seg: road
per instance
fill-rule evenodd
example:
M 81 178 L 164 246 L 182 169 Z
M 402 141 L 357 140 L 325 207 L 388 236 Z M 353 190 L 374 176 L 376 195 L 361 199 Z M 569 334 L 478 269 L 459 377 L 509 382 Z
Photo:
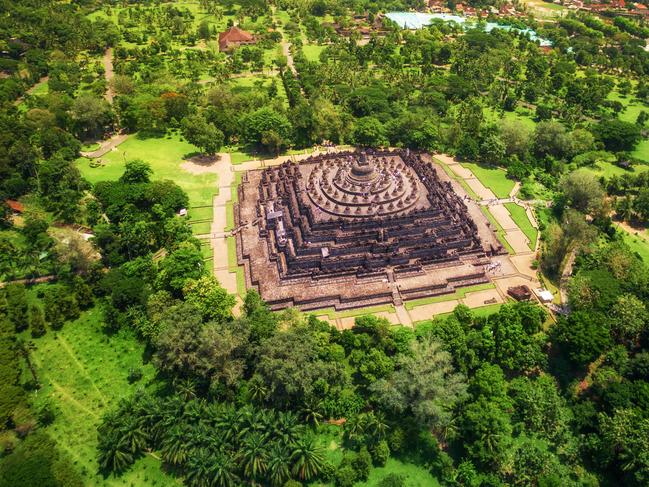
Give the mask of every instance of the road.
M 107 83 L 107 89 L 104 96 L 107 101 L 112 104 L 115 94 L 113 89 L 111 85 L 111 81 L 114 77 L 113 62 L 113 48 L 108 48 L 105 52 L 102 61 L 105 72 L 105 76 Z

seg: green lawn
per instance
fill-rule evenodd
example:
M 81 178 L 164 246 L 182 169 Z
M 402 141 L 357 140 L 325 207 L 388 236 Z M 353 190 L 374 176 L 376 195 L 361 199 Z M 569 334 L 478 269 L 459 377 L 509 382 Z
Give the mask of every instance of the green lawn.
M 404 305 L 407 310 L 411 310 L 419 306 L 458 299 L 464 298 L 467 293 L 486 290 L 495 288 L 495 285 L 491 283 L 485 283 L 464 287 L 456 290 L 454 293 L 411 300 L 404 303 Z
M 313 62 L 319 62 L 319 57 L 321 52 L 325 50 L 326 46 L 315 45 L 311 44 L 306 44 L 302 46 L 303 52 L 307 60 Z
M 634 235 L 620 229 L 620 233 L 624 241 L 629 247 L 632 251 L 637 253 L 646 263 L 649 263 L 649 237 L 646 230 L 639 233 L 639 235 Z
M 466 168 L 471 170 L 478 180 L 486 187 L 490 189 L 495 194 L 497 198 L 507 198 L 514 187 L 515 183 L 513 180 L 506 178 L 506 172 L 503 168 L 488 167 L 474 163 L 463 162 L 461 165 Z
M 492 122 L 496 122 L 502 119 L 515 122 L 521 124 L 531 131 L 533 131 L 537 124 L 527 110 L 520 108 L 513 112 L 506 111 L 501 114 L 496 110 L 490 107 L 487 107 L 483 109 L 486 119 Z
M 170 134 L 165 137 L 157 138 L 141 138 L 136 134 L 131 136 L 114 150 L 99 158 L 103 163 L 102 167 L 90 167 L 91 159 L 81 158 L 77 161 L 79 169 L 84 177 L 93 183 L 104 180 L 117 180 L 123 172 L 125 160 L 141 159 L 149 163 L 152 167 L 154 179 L 167 179 L 175 181 L 180 187 L 186 191 L 190 199 L 190 206 L 211 205 L 214 194 L 218 194 L 217 175 L 213 173 L 206 173 L 198 175 L 189 173 L 180 167 L 185 156 L 198 152 L 197 148 L 191 144 L 182 140 L 178 134 Z
M 633 157 L 640 159 L 649 163 L 649 140 L 643 140 L 636 146 L 635 150 L 631 153 Z
M 512 218 L 516 224 L 526 236 L 529 240 L 529 246 L 531 250 L 535 250 L 538 236 L 538 231 L 532 224 L 524 208 L 516 203 L 505 203 L 504 205 L 509 212 Z
M 594 165 L 585 167 L 585 169 L 599 177 L 611 178 L 613 176 L 621 176 L 627 174 L 636 174 L 647 171 L 649 170 L 649 165 L 639 164 L 633 165 L 631 170 L 622 168 L 613 163 L 606 161 L 600 161 Z M 648 159 L 649 157 L 649 141 L 646 148 Z
M 102 486 L 146 485 L 165 486 L 177 485 L 176 481 L 164 474 L 160 468 L 160 462 L 151 456 L 144 457 L 120 478 L 110 477 L 104 478 L 97 473 L 98 467 L 96 456 L 97 435 L 96 428 L 104 412 L 116 406 L 120 399 L 130 396 L 136 389 L 146 387 L 156 373 L 152 364 L 143 364 L 144 347 L 128 332 L 121 332 L 110 337 L 103 333 L 99 309 L 94 308 L 83 313 L 80 319 L 66 323 L 61 331 L 55 332 L 49 330 L 45 336 L 32 340 L 35 346 L 31 356 L 43 387 L 33 395 L 36 403 L 49 399 L 56 408 L 56 420 L 46 429 L 72 458 L 75 465 L 84 478 L 85 485 Z M 129 384 L 127 378 L 130 368 L 139 368 L 143 373 L 143 379 L 134 384 Z

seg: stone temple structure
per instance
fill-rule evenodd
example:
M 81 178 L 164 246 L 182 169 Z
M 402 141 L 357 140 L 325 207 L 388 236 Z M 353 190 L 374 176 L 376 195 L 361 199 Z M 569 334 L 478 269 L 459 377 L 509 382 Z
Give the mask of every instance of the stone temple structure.
M 247 171 L 239 188 L 239 202 L 235 207 L 237 251 L 238 262 L 244 266 L 247 286 L 256 288 L 273 309 L 296 306 L 304 310 L 333 307 L 338 310 L 388 303 L 400 304 L 405 300 L 453 293 L 456 288 L 489 281 L 484 269 L 490 256 L 504 252 L 476 205 L 458 193 L 462 191 L 443 171 L 438 171 L 430 156 L 406 151 L 384 152 L 346 152 L 311 157 L 298 164 L 289 162 L 261 170 Z

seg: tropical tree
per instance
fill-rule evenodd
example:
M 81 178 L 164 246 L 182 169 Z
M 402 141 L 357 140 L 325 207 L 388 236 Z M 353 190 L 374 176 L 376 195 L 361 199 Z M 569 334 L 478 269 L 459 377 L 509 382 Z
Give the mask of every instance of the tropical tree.
M 240 463 L 245 476 L 250 480 L 259 480 L 264 474 L 268 467 L 268 455 L 265 435 L 258 432 L 253 432 L 246 436 L 241 446 L 240 453 Z
M 293 464 L 292 470 L 293 474 L 301 480 L 309 480 L 317 476 L 322 470 L 324 463 L 324 458 L 322 448 L 317 445 L 314 438 L 310 436 L 304 437 L 297 442 L 294 447 L 291 456 L 291 460 Z
M 268 454 L 268 468 L 267 477 L 272 486 L 282 486 L 290 479 L 291 475 L 290 467 L 291 455 L 288 449 L 283 445 L 279 443 L 273 443 Z

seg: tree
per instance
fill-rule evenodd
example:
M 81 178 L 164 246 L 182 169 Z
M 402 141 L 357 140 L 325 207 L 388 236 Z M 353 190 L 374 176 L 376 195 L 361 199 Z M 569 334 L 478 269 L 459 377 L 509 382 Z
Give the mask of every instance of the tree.
M 125 165 L 124 172 L 119 179 L 120 182 L 127 184 L 149 183 L 152 172 L 150 164 L 139 159 L 126 161 Z
M 270 481 L 271 485 L 278 487 L 283 485 L 291 478 L 290 461 L 291 455 L 286 447 L 278 443 L 274 443 L 269 450 L 268 457 L 268 472 L 267 476 Z
M 534 134 L 534 149 L 538 157 L 551 156 L 560 159 L 564 158 L 568 152 L 570 147 L 570 140 L 568 135 L 564 126 L 558 122 L 552 121 L 544 121 L 537 124 Z
M 582 311 L 575 311 L 566 318 L 562 316 L 553 330 L 553 341 L 562 347 L 571 361 L 576 365 L 582 367 L 587 365 L 607 349 L 611 344 L 610 332 L 604 318 L 597 313 Z
M 641 218 L 645 221 L 649 221 L 649 188 L 641 188 L 633 201 L 633 208 L 640 218 Z
M 247 330 L 237 322 L 227 324 L 225 323 L 209 322 L 204 325 L 201 321 L 201 313 L 191 304 L 186 303 L 168 310 L 161 319 L 161 330 L 154 342 L 156 349 L 154 360 L 160 370 L 173 376 L 183 378 L 194 377 L 227 387 L 236 384 L 243 374 L 245 364 L 241 356 L 241 348 L 247 343 Z
M 7 316 L 9 320 L 13 325 L 16 331 L 20 332 L 28 327 L 28 304 L 25 286 L 21 284 L 12 283 L 7 285 L 4 290 L 7 303 Z
M 186 302 L 195 306 L 201 313 L 204 320 L 209 321 L 225 322 L 232 319 L 232 309 L 236 303 L 235 298 L 219 285 L 218 281 L 212 276 L 204 276 L 198 279 L 192 279 L 187 281 L 183 289 L 183 293 Z
M 596 177 L 589 171 L 581 169 L 572 172 L 561 180 L 560 186 L 563 193 L 569 206 L 583 213 L 594 213 L 602 207 L 605 193 Z
M 646 330 L 648 317 L 649 318 L 645 304 L 632 294 L 623 294 L 618 297 L 611 310 L 612 319 L 611 324 L 612 332 L 619 342 L 623 343 L 632 348 L 636 347 L 642 333 Z
M 444 351 L 438 341 L 428 338 L 422 341 L 411 342 L 410 354 L 399 354 L 396 359 L 397 369 L 388 379 L 381 379 L 369 387 L 377 403 L 397 413 L 410 412 L 421 425 L 440 431 L 452 419 L 452 407 L 465 396 L 466 386 L 463 376 L 455 372 L 450 354 Z
M 165 257 L 159 264 L 159 272 L 157 278 L 157 283 L 159 288 L 168 290 L 173 294 L 178 296 L 188 280 L 200 278 L 204 273 L 203 257 L 194 242 L 185 241 L 179 244 L 177 248 L 170 254 Z
M 45 323 L 45 319 L 43 311 L 41 307 L 37 305 L 33 305 L 29 307 L 29 324 L 31 331 L 31 335 L 35 338 L 43 336 L 46 332 Z
M 371 115 L 357 120 L 354 127 L 354 141 L 359 145 L 370 147 L 377 147 L 388 146 L 389 144 L 385 127 L 381 121 Z
M 215 125 L 207 121 L 203 115 L 198 114 L 194 114 L 183 118 L 181 125 L 181 129 L 183 136 L 189 142 L 203 150 L 207 154 L 211 156 L 215 155 L 223 145 L 224 141 L 224 135 L 222 131 L 218 129 Z
M 105 129 L 112 123 L 113 115 L 109 104 L 105 99 L 89 94 L 82 94 L 73 101 L 71 112 L 75 124 L 76 132 L 82 139 L 101 137 Z
M 496 403 L 480 398 L 479 400 L 468 405 L 462 415 L 460 428 L 464 447 L 471 458 L 479 464 L 487 468 L 498 468 L 502 463 L 512 442 L 512 428 L 509 416 L 499 408 Z
M 309 436 L 302 438 L 296 442 L 291 455 L 292 467 L 293 474 L 303 481 L 307 481 L 318 476 L 323 467 L 324 459 L 322 448 L 317 445 L 314 438 Z
M 286 115 L 266 106 L 258 110 L 247 115 L 241 122 L 243 141 L 247 144 L 260 146 L 264 150 L 277 150 L 279 141 L 280 148 L 289 145 L 292 138 L 292 127 Z M 271 142 L 273 145 L 266 145 Z
M 500 125 L 500 136 L 505 146 L 505 151 L 506 155 L 511 156 L 516 155 L 519 159 L 524 160 L 526 157 L 530 147 L 530 143 L 532 136 L 530 129 L 525 125 L 509 119 L 504 119 Z
M 592 129 L 593 133 L 597 139 L 603 143 L 607 150 L 615 152 L 622 151 L 632 151 L 640 140 L 642 135 L 639 126 L 630 122 L 621 121 L 617 118 L 612 120 L 604 120 L 595 125 Z

